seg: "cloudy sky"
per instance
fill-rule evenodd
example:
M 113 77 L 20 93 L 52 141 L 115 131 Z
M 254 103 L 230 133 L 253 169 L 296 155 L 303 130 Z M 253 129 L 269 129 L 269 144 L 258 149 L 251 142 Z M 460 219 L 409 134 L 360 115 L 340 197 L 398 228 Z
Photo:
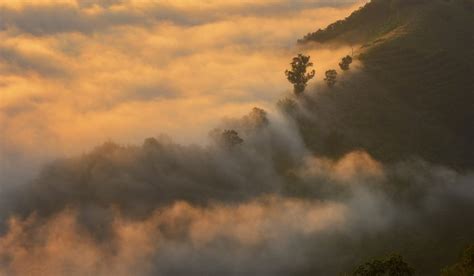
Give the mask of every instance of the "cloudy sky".
M 372 257 L 395 252 L 408 253 L 408 261 L 427 271 L 434 271 L 458 251 L 460 245 L 471 241 L 474 227 L 474 176 L 472 172 L 460 172 L 415 158 L 400 162 L 384 163 L 361 151 L 350 152 L 337 160 L 312 155 L 291 123 L 275 116 L 275 102 L 293 92 L 283 73 L 293 56 L 301 52 L 311 55 L 317 75 L 310 85 L 319 85 L 325 70 L 335 68 L 341 57 L 350 53 L 351 45 L 297 48 L 296 39 L 349 15 L 367 0 L 0 0 L 0 275 L 174 275 L 185 275 L 202 271 L 202 275 L 279 275 L 298 274 L 337 275 Z M 209 131 L 216 126 L 235 127 L 246 141 L 236 150 L 209 144 Z M 266 109 L 268 118 L 246 115 L 256 106 Z M 318 104 L 331 111 L 331 115 L 340 111 L 326 104 Z
M 203 1 L 182 0 L 2 0 L 0 5 L 0 150 L 3 173 L 10 172 L 19 165 L 82 152 L 106 140 L 111 140 L 123 143 L 135 143 L 164 132 L 180 142 L 201 144 L 207 136 L 209 129 L 224 117 L 240 116 L 256 105 L 271 111 L 277 100 L 292 89 L 282 74 L 292 56 L 302 50 L 295 47 L 295 41 L 303 35 L 349 14 L 364 1 L 360 0 L 277 0 L 267 1 L 259 0 Z M 333 65 L 348 48 L 335 49 L 322 49 L 310 52 L 319 72 Z

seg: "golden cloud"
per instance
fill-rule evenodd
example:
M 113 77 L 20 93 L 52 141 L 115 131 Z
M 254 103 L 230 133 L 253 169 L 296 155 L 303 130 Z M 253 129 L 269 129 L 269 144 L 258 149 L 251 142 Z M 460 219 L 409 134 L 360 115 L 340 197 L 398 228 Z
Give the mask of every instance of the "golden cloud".
M 182 142 L 203 142 L 209 129 L 224 117 L 243 115 L 254 106 L 272 109 L 275 101 L 291 89 L 283 74 L 292 56 L 302 50 L 293 47 L 297 38 L 319 26 L 323 26 L 351 12 L 356 7 L 340 1 L 325 7 L 324 2 L 302 1 L 295 3 L 281 0 L 270 3 L 266 1 L 164 1 L 160 4 L 168 7 L 169 16 L 193 14 L 197 17 L 216 14 L 212 19 L 188 25 L 152 14 L 155 1 L 36 1 L 33 6 L 30 1 L 2 1 L 2 13 L 11 12 L 7 25 L 0 32 L 0 86 L 2 90 L 0 105 L 1 130 L 4 135 L 0 148 L 4 153 L 13 152 L 30 156 L 42 156 L 63 153 L 77 153 L 109 139 L 125 143 L 133 143 L 158 133 L 168 133 Z M 336 66 L 338 59 L 349 51 L 348 46 L 338 49 L 315 51 L 312 55 L 320 77 L 326 68 Z M 90 21 L 94 32 L 81 32 L 89 27 Z M 35 28 L 29 33 L 29 19 Z M 76 15 L 76 21 L 63 23 Z M 109 27 L 97 28 L 98 24 L 104 24 Z M 37 29 L 50 27 L 58 30 Z
M 119 275 L 144 275 L 149 273 L 152 268 L 158 271 L 172 264 L 166 262 L 174 258 L 185 260 L 186 255 L 192 255 L 195 250 L 203 252 L 222 251 L 221 247 L 215 247 L 214 243 L 222 239 L 230 241 L 229 248 L 235 254 L 240 251 L 263 250 L 271 245 L 292 235 L 308 236 L 343 224 L 346 210 L 342 204 L 277 198 L 273 197 L 260 199 L 234 206 L 215 205 L 207 208 L 199 208 L 184 202 L 179 202 L 171 206 L 157 210 L 148 218 L 141 220 L 132 220 L 122 217 L 118 212 L 114 211 L 111 236 L 103 242 L 92 237 L 77 221 L 78 214 L 76 210 L 69 208 L 43 221 L 33 214 L 26 219 L 10 218 L 8 233 L 0 238 L 0 260 L 8 260 L 0 269 L 1 275 Z M 161 258 L 162 268 L 159 260 L 153 258 Z

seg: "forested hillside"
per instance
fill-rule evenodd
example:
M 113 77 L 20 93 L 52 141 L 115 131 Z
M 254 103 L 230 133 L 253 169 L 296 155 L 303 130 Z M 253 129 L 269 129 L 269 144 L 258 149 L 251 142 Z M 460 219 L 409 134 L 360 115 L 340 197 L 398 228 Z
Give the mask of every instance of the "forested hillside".
M 314 33 L 309 34 L 299 42 L 302 46 L 311 48 L 316 44 L 338 43 L 362 46 L 355 49 L 354 58 L 360 62 L 361 70 L 343 74 L 341 80 L 333 89 L 320 89 L 316 92 L 308 92 L 308 99 L 301 104 L 313 113 L 311 117 L 299 116 L 300 128 L 308 144 L 315 152 L 333 156 L 338 156 L 355 148 L 364 148 L 378 159 L 386 161 L 397 161 L 415 155 L 432 162 L 464 169 L 474 166 L 474 130 L 472 126 L 474 119 L 474 33 L 472 27 L 474 20 L 473 0 L 410 1 L 374 0 L 348 17 Z

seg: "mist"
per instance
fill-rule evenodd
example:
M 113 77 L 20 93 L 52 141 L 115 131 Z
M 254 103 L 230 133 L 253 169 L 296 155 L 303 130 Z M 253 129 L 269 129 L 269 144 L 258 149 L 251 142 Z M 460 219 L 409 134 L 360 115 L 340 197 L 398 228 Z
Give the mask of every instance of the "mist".
M 80 154 L 109 139 L 124 144 L 140 143 L 143 138 L 165 133 L 182 143 L 205 143 L 208 131 L 224 117 L 241 116 L 255 106 L 271 109 L 278 98 L 289 89 L 282 74 L 292 56 L 299 51 L 293 42 L 306 31 L 307 26 L 324 25 L 351 12 L 357 1 L 320 1 L 295 4 L 285 1 L 278 1 L 270 5 L 261 1 L 214 3 L 207 4 L 143 1 L 37 1 L 33 4 L 15 1 L 3 1 L 0 8 L 1 17 L 0 36 L 0 86 L 2 90 L 2 99 L 0 103 L 0 145 L 2 168 L 8 167 L 9 177 L 2 177 L 2 181 L 27 178 L 19 167 L 38 168 L 45 162 L 58 157 Z M 320 56 L 314 56 L 320 67 L 336 61 L 338 56 L 326 52 Z M 344 52 L 348 50 L 343 47 L 337 51 Z
M 314 156 L 304 145 L 294 125 L 283 116 L 254 111 L 241 118 L 224 120 L 217 129 L 235 128 L 245 141 L 240 145 L 229 148 L 210 138 L 208 145 L 182 145 L 165 136 L 146 139 L 141 146 L 124 146 L 108 142 L 81 156 L 58 160 L 45 167 L 36 179 L 3 193 L 1 212 L 3 220 L 0 255 L 3 262 L 1 273 L 19 275 L 41 271 L 48 275 L 81 275 L 86 274 L 149 275 L 220 274 L 299 275 L 314 274 L 335 275 L 352 271 L 354 266 L 368 258 L 400 251 L 424 273 L 435 273 L 440 269 L 431 265 L 441 259 L 440 266 L 446 265 L 470 239 L 474 226 L 472 214 L 464 212 L 474 208 L 473 174 L 457 172 L 444 166 L 437 166 L 418 159 L 394 163 L 381 163 L 362 150 L 351 152 L 339 159 Z M 436 248 L 430 248 L 430 254 L 423 254 L 427 244 L 436 244 Z M 456 242 L 447 237 L 457 236 Z
M 337 85 L 331 88 L 322 80 L 324 71 L 337 68 L 339 60 L 361 46 L 344 43 L 295 45 L 296 40 L 312 30 L 344 17 L 367 1 L 226 1 L 187 2 L 183 1 L 43 1 L 36 3 L 5 1 L 0 4 L 0 168 L 0 275 L 344 275 L 371 258 L 398 253 L 422 275 L 434 275 L 455 261 L 463 247 L 472 242 L 474 227 L 474 173 L 469 167 L 456 166 L 465 145 L 435 117 L 408 106 L 391 95 L 385 84 L 364 71 L 364 65 L 356 60 L 348 72 L 338 71 Z M 311 55 L 317 74 L 303 96 L 295 97 L 283 74 L 293 56 L 301 52 Z M 294 110 L 285 110 L 280 100 L 285 98 L 295 105 Z M 444 142 L 440 147 L 429 147 L 439 136 Z M 419 132 L 430 139 L 417 139 Z

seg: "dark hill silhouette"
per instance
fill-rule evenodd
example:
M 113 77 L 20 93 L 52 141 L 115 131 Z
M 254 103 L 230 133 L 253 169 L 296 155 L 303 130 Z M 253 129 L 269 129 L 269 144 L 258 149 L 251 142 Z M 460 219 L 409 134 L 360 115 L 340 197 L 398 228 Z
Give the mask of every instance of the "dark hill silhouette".
M 345 75 L 343 81 L 333 89 L 318 88 L 318 93 L 309 94 L 303 104 L 313 116 L 296 116 L 306 143 L 317 153 L 335 157 L 355 148 L 363 148 L 382 161 L 397 161 L 413 156 L 419 156 L 431 162 L 448 165 L 460 169 L 472 168 L 474 163 L 474 33 L 472 28 L 474 21 L 474 0 L 419 0 L 415 1 L 373 0 L 344 20 L 331 24 L 327 28 L 308 35 L 298 42 L 304 47 L 312 47 L 313 43 L 341 43 L 362 45 L 355 53 L 356 60 L 360 61 L 363 69 Z

